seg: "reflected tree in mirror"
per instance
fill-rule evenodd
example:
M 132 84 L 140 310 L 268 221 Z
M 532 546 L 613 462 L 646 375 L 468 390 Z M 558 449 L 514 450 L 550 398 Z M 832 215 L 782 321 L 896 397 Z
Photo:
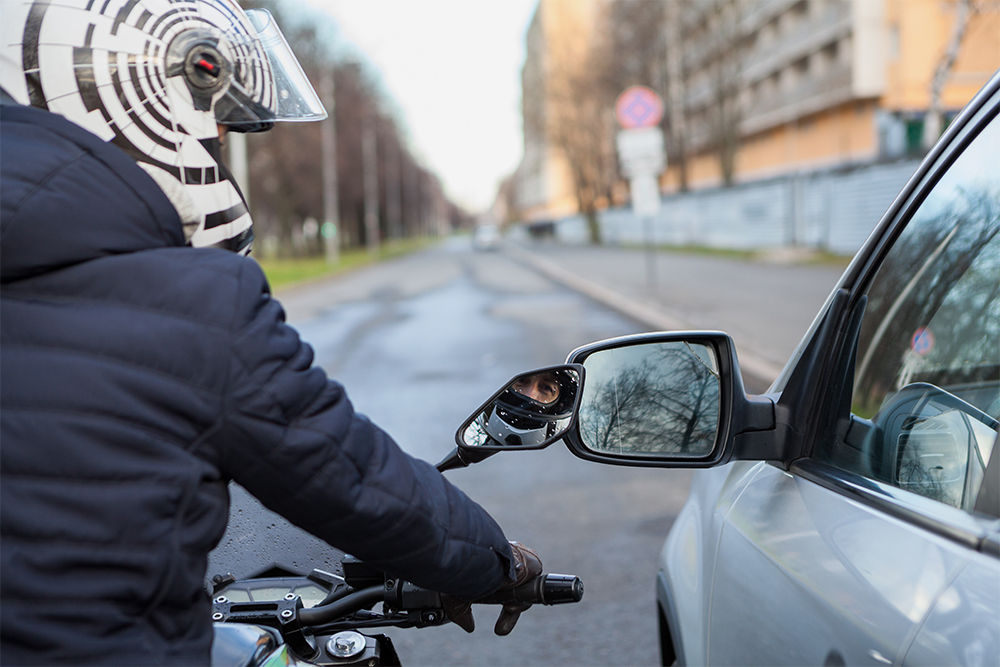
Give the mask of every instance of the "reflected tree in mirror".
M 572 418 L 580 383 L 577 371 L 566 368 L 559 368 L 525 374 L 516 377 L 483 409 L 468 423 L 461 436 L 464 444 L 471 447 L 494 446 L 540 446 L 561 437 L 568 428 Z
M 586 447 L 599 452 L 700 457 L 710 454 L 716 442 L 720 405 L 720 384 L 717 361 L 713 350 L 705 345 L 682 342 L 665 342 L 630 346 L 599 351 L 587 357 L 584 363 L 587 379 L 580 408 L 579 425 L 581 440 Z

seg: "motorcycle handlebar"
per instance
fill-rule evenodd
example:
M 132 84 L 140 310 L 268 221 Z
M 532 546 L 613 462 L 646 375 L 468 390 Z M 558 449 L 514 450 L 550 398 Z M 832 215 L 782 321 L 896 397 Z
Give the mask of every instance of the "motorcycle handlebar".
M 369 608 L 375 604 L 384 600 L 385 595 L 383 586 L 377 586 L 360 590 L 327 605 L 300 610 L 298 616 L 302 624 L 306 626 L 314 626 L 332 622 L 363 609 Z
M 579 602 L 583 598 L 584 589 L 582 579 L 573 575 L 557 574 L 551 573 L 541 575 L 517 588 L 501 590 L 489 596 L 474 601 L 478 603 L 495 604 L 533 604 L 554 605 Z
M 391 584 L 362 589 L 324 606 L 299 610 L 299 621 L 305 626 L 316 626 L 330 623 L 380 602 L 387 602 L 403 611 L 411 610 L 407 600 L 419 601 L 418 608 L 426 609 L 430 601 L 426 595 L 438 596 L 434 593 L 395 581 Z M 556 574 L 542 574 L 518 588 L 497 591 L 492 595 L 473 601 L 478 604 L 533 604 L 552 605 L 578 602 L 582 599 L 584 590 L 582 580 L 574 575 Z M 436 596 L 437 606 L 440 607 L 440 598 Z

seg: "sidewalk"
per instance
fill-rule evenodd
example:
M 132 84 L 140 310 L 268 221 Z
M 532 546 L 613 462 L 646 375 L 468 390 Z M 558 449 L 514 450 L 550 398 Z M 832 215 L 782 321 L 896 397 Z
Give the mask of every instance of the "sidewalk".
M 845 270 L 839 266 L 799 264 L 776 257 L 775 262 L 667 252 L 649 254 L 642 250 L 607 247 L 558 245 L 551 243 L 506 244 L 504 250 L 509 256 L 533 267 L 545 276 L 608 306 L 651 330 L 722 330 L 731 335 L 736 343 L 742 371 L 766 385 L 775 379 Z

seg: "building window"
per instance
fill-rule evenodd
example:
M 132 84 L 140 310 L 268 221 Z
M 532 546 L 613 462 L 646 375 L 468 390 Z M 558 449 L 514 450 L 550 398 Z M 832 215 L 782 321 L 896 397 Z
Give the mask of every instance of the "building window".
M 829 63 L 832 64 L 836 62 L 839 54 L 839 43 L 835 41 L 823 48 L 822 52 Z

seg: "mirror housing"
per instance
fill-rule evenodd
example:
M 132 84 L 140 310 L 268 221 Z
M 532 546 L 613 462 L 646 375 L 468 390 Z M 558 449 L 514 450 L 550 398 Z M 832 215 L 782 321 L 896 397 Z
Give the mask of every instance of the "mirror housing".
M 460 452 L 478 455 L 490 452 L 541 449 L 564 437 L 573 426 L 578 412 L 585 371 L 583 365 L 570 363 L 533 370 L 515 376 L 472 414 L 456 432 L 456 441 Z
M 696 331 L 640 334 L 601 341 L 578 348 L 569 355 L 568 362 L 584 366 L 586 374 L 577 415 L 564 439 L 572 453 L 583 459 L 619 465 L 680 468 L 706 468 L 724 464 L 734 458 L 734 441 L 737 434 L 753 431 L 766 431 L 775 429 L 775 404 L 768 396 L 749 396 L 745 393 L 734 343 L 726 333 Z

